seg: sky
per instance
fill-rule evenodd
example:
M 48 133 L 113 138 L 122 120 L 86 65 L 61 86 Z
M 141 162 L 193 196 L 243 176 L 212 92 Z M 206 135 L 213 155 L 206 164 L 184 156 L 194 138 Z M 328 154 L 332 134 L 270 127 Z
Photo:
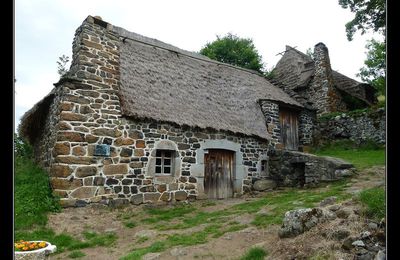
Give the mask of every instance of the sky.
M 277 63 L 281 56 L 277 54 L 285 50 L 286 44 L 305 53 L 309 48 L 313 48 L 315 44 L 322 42 L 328 47 L 332 69 L 360 81 L 360 78 L 356 76 L 366 57 L 365 50 L 366 41 L 371 38 L 382 39 L 379 35 L 370 33 L 364 35 L 356 34 L 353 41 L 346 40 L 345 24 L 353 18 L 354 14 L 340 6 L 337 0 L 256 0 L 239 1 L 235 0 L 149 0 L 145 1 L 127 0 L 15 0 L 15 50 L 14 57 L 15 61 L 14 112 L 14 129 L 17 129 L 21 116 L 51 91 L 58 79 L 57 66 L 58 58 L 63 55 L 72 56 L 72 43 L 75 32 L 88 15 L 99 16 L 105 21 L 133 32 L 171 44 L 179 48 L 190 51 L 198 51 L 208 42 L 214 41 L 217 35 L 221 36 L 232 33 L 240 37 L 252 39 L 256 49 L 262 57 L 266 69 L 270 69 Z

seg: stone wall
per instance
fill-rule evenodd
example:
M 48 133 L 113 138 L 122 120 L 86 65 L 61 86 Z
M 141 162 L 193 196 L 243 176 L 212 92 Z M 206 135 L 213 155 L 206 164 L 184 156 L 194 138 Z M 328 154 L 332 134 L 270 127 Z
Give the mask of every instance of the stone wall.
M 338 180 L 344 177 L 349 176 L 354 173 L 354 169 L 351 164 L 336 158 L 328 157 L 322 157 L 300 152 L 280 150 L 276 150 L 269 153 L 269 170 L 267 178 L 275 181 L 278 186 L 301 187 L 308 187 L 313 186 L 321 182 Z
M 274 146 L 279 143 L 281 142 L 281 133 L 279 117 L 279 105 L 275 102 L 265 100 L 261 100 L 260 103 L 261 109 L 265 117 L 267 128 L 268 133 L 271 135 L 271 144 Z
M 316 119 L 316 115 L 315 111 L 307 110 L 305 109 L 300 112 L 299 117 L 299 143 L 304 147 L 312 145 L 314 127 Z
M 355 114 L 346 113 L 327 119 L 322 118 L 318 120 L 318 124 L 315 133 L 315 143 L 325 143 L 333 140 L 348 139 L 360 143 L 364 142 L 368 140 L 372 140 L 377 143 L 382 144 L 386 144 L 386 113 L 383 107 L 379 109 Z
M 262 100 L 260 103 L 261 109 L 265 117 L 267 125 L 267 129 L 272 138 L 271 141 L 271 147 L 276 148 L 283 148 L 281 144 L 281 131 L 279 113 L 280 105 L 277 103 L 272 101 Z M 310 110 L 306 109 L 302 109 L 299 114 L 298 130 L 299 136 L 299 144 L 301 148 L 310 146 L 312 143 L 314 125 L 316 119 L 316 115 L 315 111 Z
M 259 175 L 259 166 L 262 156 L 267 154 L 267 142 L 257 140 L 252 138 L 237 136 L 220 132 L 216 132 L 149 121 L 143 121 L 121 118 L 119 127 L 114 128 L 87 126 L 87 122 L 77 121 L 62 122 L 64 125 L 74 129 L 88 129 L 86 133 L 78 133 L 74 131 L 66 131 L 59 134 L 62 141 L 56 143 L 54 150 L 56 164 L 52 165 L 51 182 L 55 192 L 62 196 L 62 202 L 65 206 L 82 205 L 92 202 L 110 203 L 110 199 L 116 199 L 124 203 L 130 202 L 136 204 L 148 202 L 195 199 L 204 188 L 199 188 L 199 180 L 203 181 L 203 176 L 197 174 L 192 168 L 196 166 L 205 167 L 198 164 L 199 158 L 196 154 L 202 149 L 202 145 L 209 140 L 218 140 L 222 143 L 235 143 L 240 146 L 240 150 L 235 156 L 241 158 L 240 164 L 243 168 L 245 175 L 234 179 L 240 181 L 240 189 L 235 189 L 237 193 L 248 190 L 251 184 L 251 179 Z M 176 151 L 175 171 L 170 175 L 157 176 L 154 171 L 154 158 L 156 149 L 166 149 Z M 97 145 L 104 145 L 109 148 L 109 155 L 103 156 L 96 155 L 96 149 Z M 68 139 L 72 135 L 78 139 Z M 220 149 L 226 148 L 221 144 Z M 238 170 L 234 173 L 238 175 Z

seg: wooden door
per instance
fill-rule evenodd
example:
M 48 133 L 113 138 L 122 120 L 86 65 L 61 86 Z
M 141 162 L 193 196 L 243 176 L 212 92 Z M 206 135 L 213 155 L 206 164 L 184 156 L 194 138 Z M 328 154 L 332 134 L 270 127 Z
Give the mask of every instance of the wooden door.
M 286 149 L 291 150 L 298 150 L 299 139 L 298 136 L 298 113 L 294 111 L 282 109 L 279 113 L 280 117 L 281 137 L 282 143 Z
M 205 165 L 204 190 L 210 199 L 221 199 L 228 198 L 233 196 L 233 164 L 234 152 L 226 150 L 218 149 L 212 149 L 214 150 L 209 150 L 204 159 Z

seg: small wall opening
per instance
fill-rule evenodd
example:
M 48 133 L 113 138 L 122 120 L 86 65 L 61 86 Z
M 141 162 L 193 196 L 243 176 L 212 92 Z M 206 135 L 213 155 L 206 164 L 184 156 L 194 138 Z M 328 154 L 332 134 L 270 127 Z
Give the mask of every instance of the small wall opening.
M 303 162 L 297 162 L 295 163 L 291 163 L 292 168 L 292 172 L 294 181 L 294 186 L 300 187 L 304 187 L 305 181 L 305 163 Z

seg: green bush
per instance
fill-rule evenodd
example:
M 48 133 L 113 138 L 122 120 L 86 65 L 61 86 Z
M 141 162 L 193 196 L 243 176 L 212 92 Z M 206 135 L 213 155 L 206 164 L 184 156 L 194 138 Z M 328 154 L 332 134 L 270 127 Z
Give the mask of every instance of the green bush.
M 263 260 L 264 258 L 267 254 L 267 252 L 263 249 L 259 247 L 255 247 L 251 249 L 245 254 L 245 255 L 240 258 L 240 260 Z

